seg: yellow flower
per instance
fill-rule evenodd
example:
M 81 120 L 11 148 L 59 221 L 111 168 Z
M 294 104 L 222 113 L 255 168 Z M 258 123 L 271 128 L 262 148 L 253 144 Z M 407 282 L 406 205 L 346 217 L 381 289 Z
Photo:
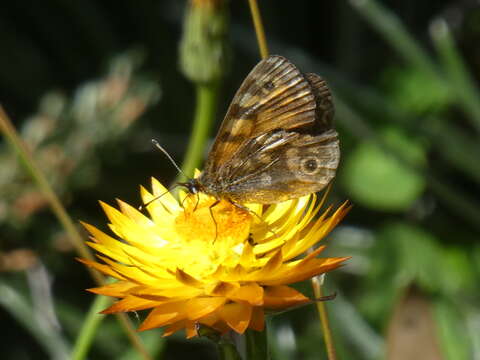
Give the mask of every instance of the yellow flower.
M 152 309 L 138 330 L 165 327 L 164 337 L 184 328 L 188 337 L 196 336 L 197 323 L 206 325 L 224 333 L 230 330 L 242 333 L 248 328 L 263 331 L 265 312 L 282 310 L 312 301 L 288 285 L 327 272 L 340 266 L 347 258 L 317 258 L 324 245 L 302 258 L 298 257 L 327 235 L 345 215 L 349 208 L 345 203 L 329 216 L 329 209 L 315 220 L 322 204 L 316 204 L 316 196 L 312 195 L 268 206 L 248 203 L 249 212 L 224 200 L 212 207 L 216 199 L 204 194 L 193 195 L 181 192 L 179 203 L 169 192 L 153 201 L 146 207 L 150 216 L 146 216 L 136 209 L 121 201 L 118 210 L 104 203 L 101 204 L 110 221 L 109 226 L 117 238 L 112 237 L 88 224 L 83 224 L 91 235 L 90 246 L 98 252 L 103 264 L 82 259 L 80 261 L 118 280 L 114 283 L 89 290 L 95 293 L 122 299 L 102 312 L 111 313 Z M 167 191 L 157 180 L 152 179 L 152 194 L 142 187 L 140 191 L 145 204 Z

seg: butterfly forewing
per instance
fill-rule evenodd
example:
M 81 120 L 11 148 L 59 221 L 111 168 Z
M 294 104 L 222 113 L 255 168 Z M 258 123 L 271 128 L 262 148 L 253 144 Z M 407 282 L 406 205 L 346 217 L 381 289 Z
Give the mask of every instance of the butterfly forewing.
M 335 174 L 340 156 L 338 136 L 332 125 L 334 110 L 331 94 L 324 80 L 315 74 L 303 74 L 291 63 L 281 56 L 270 56 L 259 63 L 250 73 L 244 81 L 234 97 L 209 154 L 204 171 L 197 180 L 202 190 L 218 198 L 225 198 L 239 203 L 252 202 L 267 204 L 298 197 L 321 190 L 331 181 Z
M 283 57 L 279 56 L 271 56 L 258 64 L 245 79 L 233 99 L 226 114 L 205 165 L 205 172 L 214 172 L 235 157 L 237 152 L 249 139 L 267 132 L 276 128 L 293 128 L 315 122 L 315 97 L 308 82 L 296 67 Z

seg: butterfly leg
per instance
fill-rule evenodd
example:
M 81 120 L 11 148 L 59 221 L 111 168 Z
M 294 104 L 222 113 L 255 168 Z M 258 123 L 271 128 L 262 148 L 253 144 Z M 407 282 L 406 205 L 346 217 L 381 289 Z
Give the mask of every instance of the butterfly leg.
M 193 212 L 195 212 L 197 208 L 200 201 L 200 195 L 197 191 L 196 196 L 197 194 L 197 201 L 194 207 Z
M 238 208 L 243 210 L 251 214 L 257 218 L 260 222 L 267 226 L 268 231 L 272 233 L 272 234 L 276 236 L 277 235 L 272 229 L 268 228 L 268 224 L 256 213 L 247 207 L 243 205 L 232 200 L 230 200 L 231 203 Z
M 334 293 L 333 293 L 329 295 L 322 296 L 314 299 L 315 302 L 326 301 L 332 300 L 336 298 L 337 294 L 335 291 Z
M 186 216 L 190 215 L 185 211 L 185 207 L 184 204 L 187 199 L 191 194 L 192 193 L 187 193 L 180 203 L 180 205 L 184 211 L 185 215 Z M 194 193 L 197 195 L 197 200 L 193 209 L 191 212 L 191 213 L 195 212 L 198 206 L 200 200 L 199 195 L 198 193 Z
M 219 204 L 221 200 L 217 198 L 213 204 L 209 206 L 209 211 L 215 226 L 215 234 L 214 243 L 217 239 L 218 233 L 218 229 L 217 222 L 215 219 L 212 208 Z

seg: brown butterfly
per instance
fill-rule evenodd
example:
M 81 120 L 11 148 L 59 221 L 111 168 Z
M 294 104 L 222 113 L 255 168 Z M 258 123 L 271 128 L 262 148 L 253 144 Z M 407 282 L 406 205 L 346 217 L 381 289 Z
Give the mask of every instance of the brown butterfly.
M 303 74 L 290 62 L 282 56 L 271 56 L 258 63 L 245 79 L 233 99 L 230 105 L 207 159 L 204 171 L 196 178 L 184 184 L 191 193 L 203 192 L 213 196 L 218 200 L 225 199 L 237 204 L 250 203 L 271 204 L 302 196 L 322 190 L 334 178 L 339 162 L 340 155 L 338 135 L 332 126 L 334 108 L 331 94 L 326 83 L 320 76 L 311 73 Z

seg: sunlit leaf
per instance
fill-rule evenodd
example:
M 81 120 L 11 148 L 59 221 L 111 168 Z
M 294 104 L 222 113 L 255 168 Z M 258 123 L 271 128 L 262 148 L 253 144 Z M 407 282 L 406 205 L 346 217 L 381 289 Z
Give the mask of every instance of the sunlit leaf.
M 395 211 L 404 210 L 411 206 L 416 199 L 420 196 L 425 187 L 425 180 L 409 166 L 405 164 L 405 159 L 408 163 L 420 167 L 425 164 L 425 154 L 421 145 L 396 128 L 387 128 L 381 134 L 381 138 L 386 147 L 382 148 L 372 140 L 361 143 L 347 156 L 344 165 L 342 181 L 350 194 L 354 201 L 373 209 Z

